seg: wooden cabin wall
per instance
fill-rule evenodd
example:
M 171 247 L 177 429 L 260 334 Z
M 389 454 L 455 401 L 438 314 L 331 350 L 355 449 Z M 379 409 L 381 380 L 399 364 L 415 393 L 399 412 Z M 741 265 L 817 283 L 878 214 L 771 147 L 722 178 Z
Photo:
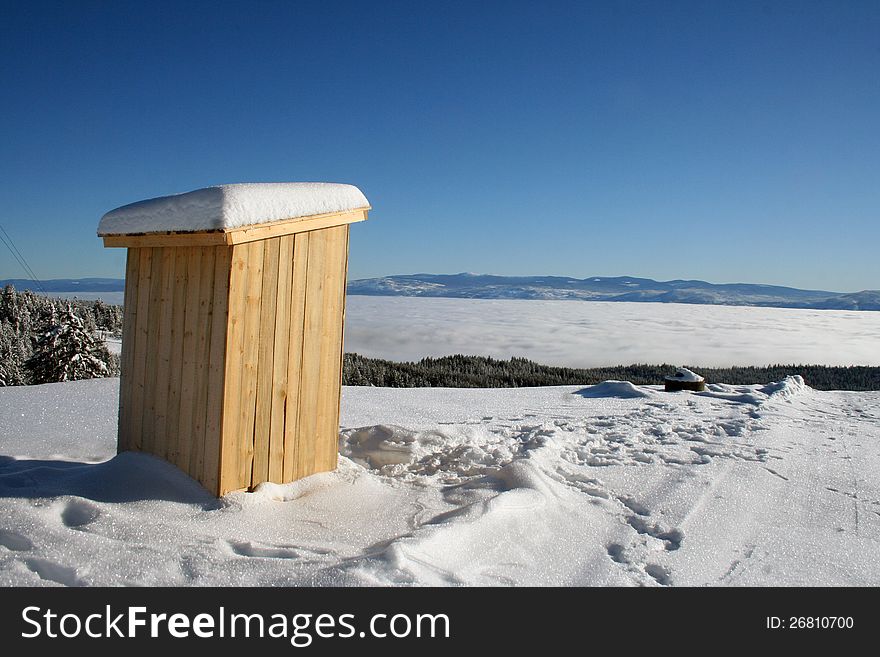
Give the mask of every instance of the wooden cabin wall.
M 218 489 L 219 443 L 224 385 L 227 312 L 231 247 L 225 246 L 129 248 L 127 258 L 120 394 L 119 451 L 133 450 L 151 453 L 172 463 L 214 492 Z
M 343 319 L 347 255 L 348 225 L 233 245 L 227 341 L 226 380 L 221 453 L 220 494 L 270 481 L 281 483 L 335 468 L 337 462 Z
M 218 496 L 267 481 L 282 483 L 336 467 L 337 453 L 344 309 L 349 226 L 339 226 L 227 246 L 130 247 L 127 263 L 118 451 L 133 450 L 148 452 L 173 463 Z

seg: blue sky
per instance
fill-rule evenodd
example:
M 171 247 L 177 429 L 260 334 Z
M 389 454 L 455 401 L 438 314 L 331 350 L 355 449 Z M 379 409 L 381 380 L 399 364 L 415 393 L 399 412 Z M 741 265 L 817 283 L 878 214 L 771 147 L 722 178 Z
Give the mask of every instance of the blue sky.
M 129 202 L 227 182 L 315 180 L 356 183 L 374 206 L 370 221 L 352 228 L 350 274 L 353 279 L 399 273 L 476 271 L 499 274 L 616 275 L 769 283 L 845 291 L 880 287 L 880 2 L 382 2 L 4 2 L 0 11 L 0 116 L 3 128 L 0 164 L 0 221 L 41 278 L 123 275 L 124 250 L 103 248 L 94 233 L 101 214 Z M 25 276 L 5 248 L 0 255 L 0 278 Z

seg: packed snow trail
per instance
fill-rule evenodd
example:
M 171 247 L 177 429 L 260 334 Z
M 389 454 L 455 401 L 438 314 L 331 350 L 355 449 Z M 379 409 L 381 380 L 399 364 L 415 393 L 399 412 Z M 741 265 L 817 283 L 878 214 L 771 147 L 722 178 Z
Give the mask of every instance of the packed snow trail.
M 704 393 L 665 393 L 659 388 L 610 381 L 597 386 L 492 390 L 344 388 L 339 470 L 285 485 L 263 484 L 255 493 L 235 493 L 217 501 L 177 469 L 151 456 L 129 453 L 115 456 L 117 379 L 0 390 L 0 583 L 13 585 L 878 585 L 880 575 L 880 393 L 816 392 L 795 377 L 773 384 L 736 387 L 710 384 Z

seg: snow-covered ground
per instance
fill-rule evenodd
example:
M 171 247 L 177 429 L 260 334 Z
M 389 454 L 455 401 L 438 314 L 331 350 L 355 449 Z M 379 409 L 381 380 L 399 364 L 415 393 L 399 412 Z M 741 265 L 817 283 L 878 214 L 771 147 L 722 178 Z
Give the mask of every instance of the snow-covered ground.
M 641 363 L 667 363 L 712 366 L 789 364 L 880 365 L 880 312 L 790 309 L 653 303 L 508 300 L 347 296 L 345 340 L 346 351 L 393 360 L 417 360 L 425 356 L 461 354 L 507 358 L 517 356 L 552 365 L 586 367 Z
M 879 585 L 880 577 L 880 393 L 817 392 L 793 378 L 773 385 L 734 387 L 710 384 L 706 393 L 672 393 L 615 381 L 591 387 L 489 390 L 344 388 L 339 470 L 285 485 L 264 485 L 253 493 L 236 493 L 217 501 L 178 470 L 152 457 L 131 452 L 114 457 L 118 380 L 109 379 L 0 390 L 0 583 L 8 585 L 423 585 Z

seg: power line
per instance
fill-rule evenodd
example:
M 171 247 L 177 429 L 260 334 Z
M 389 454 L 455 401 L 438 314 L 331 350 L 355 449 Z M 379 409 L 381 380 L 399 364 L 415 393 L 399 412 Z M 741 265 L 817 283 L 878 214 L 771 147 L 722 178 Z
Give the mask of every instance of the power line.
M 0 238 L 13 254 L 13 255 L 37 287 L 45 294 L 45 291 L 35 273 L 32 269 L 24 256 L 17 247 L 11 237 L 2 225 L 0 225 Z
M 23 254 L 19 251 L 11 237 L 2 225 L 0 225 L 0 238 L 13 255 L 16 260 L 22 267 L 27 275 L 34 283 L 43 294 L 48 296 L 39 279 L 31 268 Z
M 12 246 L 3 235 L 0 235 L 0 239 L 9 250 L 12 254 L 15 259 L 19 264 L 25 271 L 26 275 L 29 275 L 25 266 L 18 254 L 15 251 Z

